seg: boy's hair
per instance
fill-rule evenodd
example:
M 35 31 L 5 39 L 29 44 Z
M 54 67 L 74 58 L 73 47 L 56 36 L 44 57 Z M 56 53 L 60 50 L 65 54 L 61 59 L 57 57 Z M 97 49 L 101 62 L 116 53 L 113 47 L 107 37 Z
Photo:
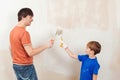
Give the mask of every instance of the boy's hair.
M 19 21 L 23 18 L 21 17 L 25 17 L 29 15 L 32 16 L 34 15 L 31 9 L 29 8 L 22 8 L 18 13 L 18 21 Z
M 99 54 L 101 50 L 101 46 L 99 42 L 95 41 L 90 41 L 89 43 L 88 41 L 87 47 L 91 48 L 90 49 L 94 51 L 94 55 L 98 54 L 98 52 Z

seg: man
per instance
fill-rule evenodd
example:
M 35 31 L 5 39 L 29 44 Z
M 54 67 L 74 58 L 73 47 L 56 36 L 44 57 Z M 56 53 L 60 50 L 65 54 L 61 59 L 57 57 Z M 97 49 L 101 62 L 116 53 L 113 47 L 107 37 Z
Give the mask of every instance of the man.
M 45 50 L 45 49 L 50 48 L 53 46 L 54 40 L 51 39 L 50 41 L 43 45 L 37 48 L 33 48 L 31 42 L 30 35 L 28 31 L 26 31 L 26 27 L 31 25 L 31 23 L 33 20 L 33 15 L 34 17 L 32 10 L 29 8 L 22 8 L 18 13 L 18 24 L 14 27 L 10 33 L 10 48 L 13 61 L 13 68 L 17 77 L 17 80 L 38 80 L 35 69 L 33 63 L 33 56 L 38 54 Z

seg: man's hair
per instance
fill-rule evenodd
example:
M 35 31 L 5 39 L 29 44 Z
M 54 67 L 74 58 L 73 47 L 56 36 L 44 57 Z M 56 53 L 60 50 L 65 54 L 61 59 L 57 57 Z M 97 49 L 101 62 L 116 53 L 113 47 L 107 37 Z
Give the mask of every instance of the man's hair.
M 34 15 L 31 9 L 29 8 L 22 8 L 18 13 L 18 20 L 19 22 L 22 18 L 23 16 L 24 18 L 29 15 L 31 16 L 35 16 Z
M 94 51 L 94 55 L 98 54 L 98 52 L 99 54 L 101 50 L 101 46 L 99 42 L 95 41 L 90 41 L 89 43 L 88 41 L 87 47 L 91 48 L 90 49 Z

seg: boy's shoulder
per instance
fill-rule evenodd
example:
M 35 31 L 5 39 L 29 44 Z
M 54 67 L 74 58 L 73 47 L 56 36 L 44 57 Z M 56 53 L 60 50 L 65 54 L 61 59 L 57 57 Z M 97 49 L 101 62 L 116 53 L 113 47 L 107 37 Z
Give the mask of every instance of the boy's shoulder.
M 97 56 L 94 61 L 94 64 L 100 67 L 99 61 L 97 60 Z
M 85 54 L 78 54 L 78 59 L 79 61 L 83 61 L 89 58 L 89 56 Z

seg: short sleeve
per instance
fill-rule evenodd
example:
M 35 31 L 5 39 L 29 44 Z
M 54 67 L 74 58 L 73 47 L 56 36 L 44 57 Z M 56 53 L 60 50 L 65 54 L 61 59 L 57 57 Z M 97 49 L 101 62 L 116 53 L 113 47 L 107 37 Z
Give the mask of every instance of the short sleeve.
M 100 66 L 98 63 L 94 68 L 93 73 L 94 74 L 96 74 L 97 76 Z
M 24 32 L 24 33 L 21 40 L 22 44 L 30 44 L 31 42 L 30 36 L 28 32 Z
M 87 57 L 87 55 L 78 55 L 78 60 L 80 61 L 84 61 Z

